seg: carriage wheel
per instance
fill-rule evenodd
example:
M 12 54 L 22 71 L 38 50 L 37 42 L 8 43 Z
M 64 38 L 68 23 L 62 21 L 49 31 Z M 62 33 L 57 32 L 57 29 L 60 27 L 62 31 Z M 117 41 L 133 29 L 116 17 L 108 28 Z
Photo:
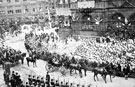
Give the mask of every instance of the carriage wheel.
M 52 66 L 48 64 L 45 66 L 46 71 L 48 72 L 52 72 Z
M 66 70 L 63 66 L 62 68 L 61 66 L 60 71 L 62 75 L 62 76 L 66 76 Z

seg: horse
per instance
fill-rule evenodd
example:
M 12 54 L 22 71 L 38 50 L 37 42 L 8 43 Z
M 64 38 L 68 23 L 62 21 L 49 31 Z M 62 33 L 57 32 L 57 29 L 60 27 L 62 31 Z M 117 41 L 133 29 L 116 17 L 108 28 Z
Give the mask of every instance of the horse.
M 26 57 L 26 53 L 21 53 L 17 55 L 16 54 L 16 59 L 18 62 L 20 59 L 23 66 L 24 62 L 24 57 Z
M 66 60 L 67 61 L 63 62 L 63 65 L 65 68 L 70 70 L 70 74 L 71 76 L 73 71 L 75 71 L 75 74 L 77 74 L 76 69 L 79 73 L 81 78 L 82 76 L 82 71 L 81 73 L 82 68 L 81 65 L 80 65 L 78 60 L 74 60 L 74 58 L 71 59 L 71 60 L 67 57 L 66 56 Z
M 111 68 L 110 64 L 105 64 L 101 64 L 102 67 L 104 65 L 104 67 L 98 68 L 99 67 L 91 69 L 92 72 L 94 72 L 94 81 L 96 81 L 95 77 L 97 77 L 97 81 L 98 79 L 98 74 L 100 74 L 105 82 L 106 83 L 107 83 L 106 78 L 108 74 L 110 76 L 110 80 L 112 83 L 112 74 L 114 78 L 115 77 L 115 73 L 116 71 L 115 70 Z M 99 64 L 99 66 L 100 66 L 100 65 Z
M 2 65 L 3 70 L 4 68 L 4 60 L 3 62 L 0 58 L 0 65 Z
M 31 50 L 30 46 L 26 43 L 24 43 L 25 49 L 29 52 Z
M 29 67 L 29 62 L 32 62 L 33 64 L 33 68 L 34 66 L 37 67 L 36 62 L 36 57 L 26 57 L 26 59 L 28 67 Z

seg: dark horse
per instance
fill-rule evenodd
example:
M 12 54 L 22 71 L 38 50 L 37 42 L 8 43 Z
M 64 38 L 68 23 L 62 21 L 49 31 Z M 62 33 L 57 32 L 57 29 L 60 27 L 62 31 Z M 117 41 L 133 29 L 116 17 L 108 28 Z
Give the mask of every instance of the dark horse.
M 74 59 L 73 57 L 70 61 L 67 57 L 66 62 L 64 62 L 64 66 L 65 68 L 70 70 L 70 75 L 72 75 L 72 73 L 74 70 L 76 75 L 78 73 L 75 71 L 78 71 L 81 78 L 82 76 L 82 70 L 81 72 L 82 68 L 81 65 L 80 65 L 78 60 L 74 60 Z
M 26 53 L 21 53 L 17 55 L 16 54 L 16 59 L 17 61 L 21 60 L 22 65 L 24 62 L 24 57 L 26 57 Z
M 107 83 L 106 78 L 108 74 L 110 76 L 110 80 L 112 83 L 112 75 L 114 78 L 115 74 L 115 70 L 113 69 L 112 68 L 110 64 L 102 64 L 100 65 L 96 68 L 91 69 L 92 71 L 93 73 L 94 71 L 94 81 L 96 81 L 95 77 L 96 77 L 98 81 L 98 74 L 100 74 L 105 82 L 106 83 Z M 100 66 L 104 66 L 105 67 L 100 67 Z
M 33 68 L 34 66 L 37 67 L 36 62 L 36 57 L 26 57 L 27 64 L 29 67 L 29 62 L 32 62 L 33 64 Z
M 3 62 L 0 58 L 0 65 L 2 65 L 3 70 L 4 68 L 4 60 Z

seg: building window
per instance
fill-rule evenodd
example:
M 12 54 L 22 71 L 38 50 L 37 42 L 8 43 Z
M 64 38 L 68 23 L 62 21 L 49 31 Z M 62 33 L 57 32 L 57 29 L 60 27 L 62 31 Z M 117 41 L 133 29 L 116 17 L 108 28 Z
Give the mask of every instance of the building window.
M 19 0 L 15 0 L 15 2 L 19 2 Z
M 3 0 L 0 0 L 0 2 L 3 2 Z
M 25 11 L 25 13 L 30 11 L 26 8 Z
M 8 3 L 12 2 L 10 1 L 12 0 L 7 0 Z
M 19 10 L 16 10 L 16 13 L 21 13 L 21 9 L 17 9 Z
M 33 12 L 37 11 L 35 10 L 37 9 L 33 8 Z
M 8 10 L 8 14 L 13 14 L 14 13 L 13 10 Z
M 53 5 L 52 8 L 53 9 L 55 9 Z
M 47 5 L 45 8 L 48 9 Z

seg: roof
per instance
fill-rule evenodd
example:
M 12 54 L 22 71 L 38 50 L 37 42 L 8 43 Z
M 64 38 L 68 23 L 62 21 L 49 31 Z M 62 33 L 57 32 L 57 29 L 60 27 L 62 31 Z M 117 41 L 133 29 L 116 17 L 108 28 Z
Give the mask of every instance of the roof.
M 126 1 L 119 7 L 135 7 L 135 5 L 134 5 L 130 2 L 128 0 L 124 0 Z

